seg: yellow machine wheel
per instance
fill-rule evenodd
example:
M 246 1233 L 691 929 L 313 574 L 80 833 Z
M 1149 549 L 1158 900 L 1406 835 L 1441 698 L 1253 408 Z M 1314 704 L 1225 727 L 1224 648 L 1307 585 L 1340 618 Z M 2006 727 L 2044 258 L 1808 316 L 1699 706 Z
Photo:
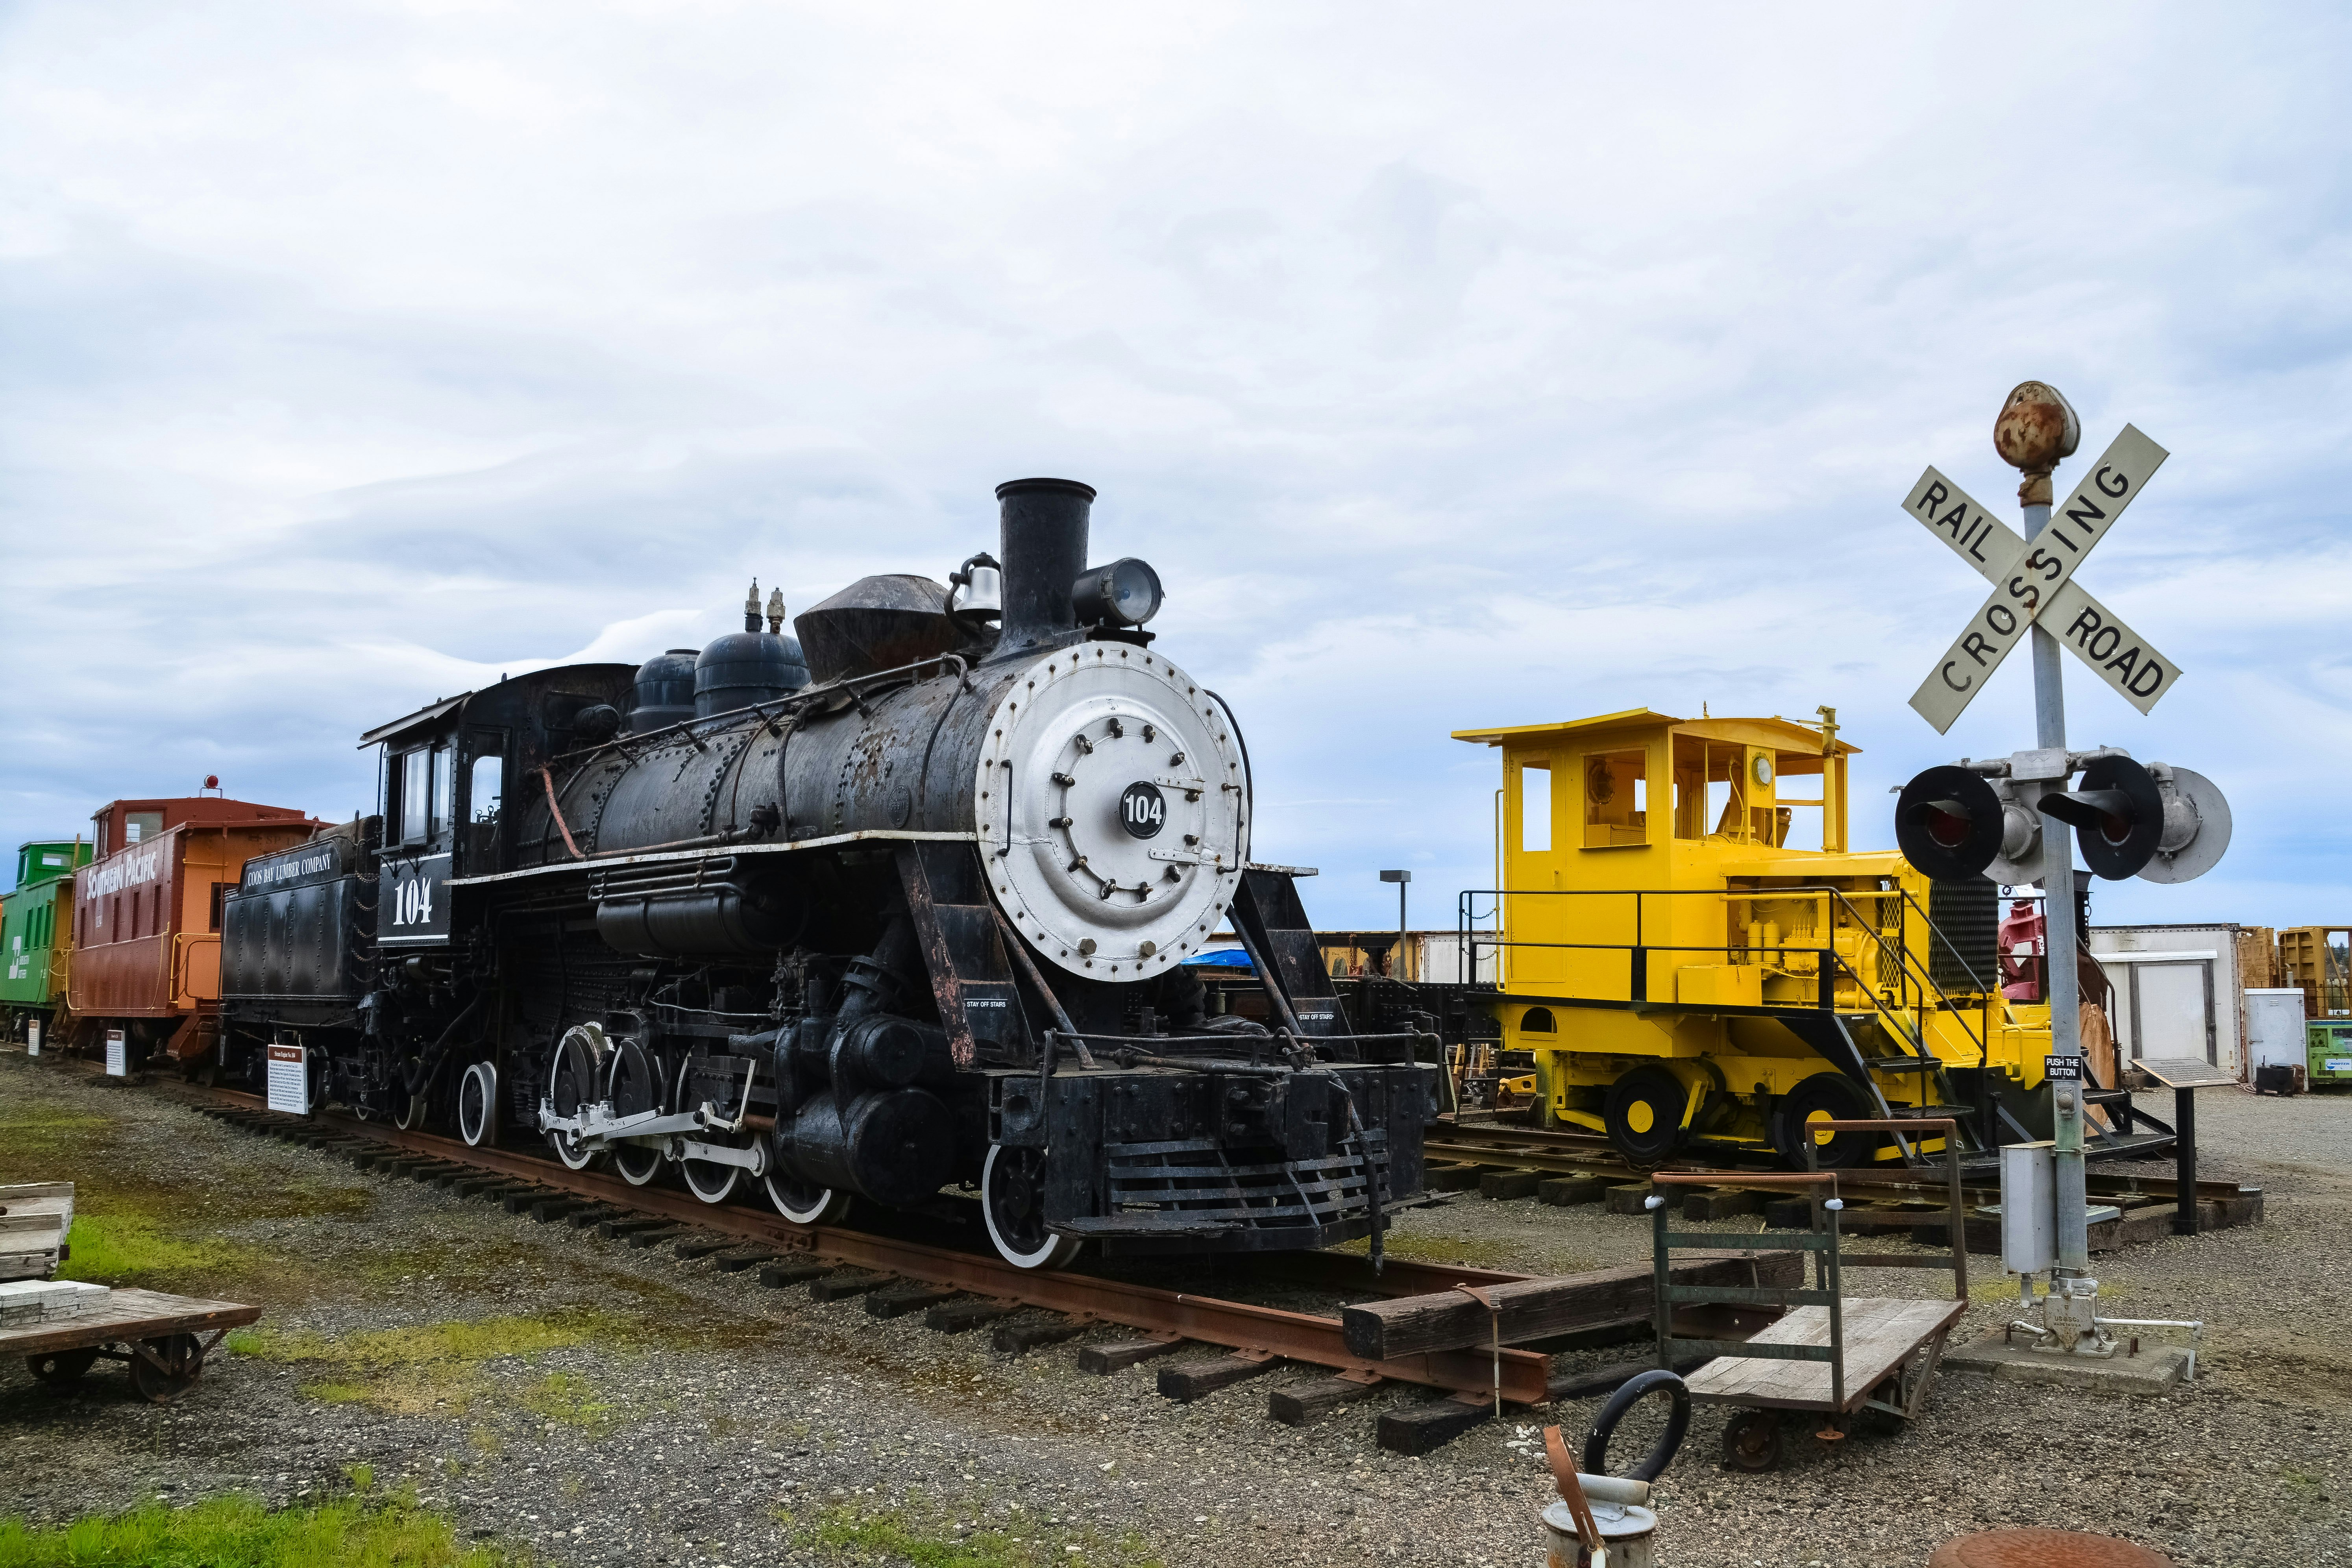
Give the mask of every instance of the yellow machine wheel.
M 1687 1103 L 1687 1091 L 1673 1073 L 1660 1066 L 1640 1066 L 1622 1075 L 1609 1089 L 1605 1105 L 1606 1132 L 1618 1151 L 1635 1165 L 1655 1165 L 1671 1157 L 1683 1142 L 1683 1121 Z
M 1822 1170 L 1838 1169 L 1868 1162 L 1880 1142 L 1879 1134 L 1852 1131 L 1830 1133 L 1804 1131 L 1808 1123 L 1825 1121 L 1867 1119 L 1874 1113 L 1857 1087 L 1842 1074 L 1828 1070 L 1805 1079 L 1781 1098 L 1772 1115 L 1771 1134 L 1775 1148 L 1794 1170 L 1805 1167 L 1804 1144 L 1809 1140 L 1813 1143 L 1815 1164 Z

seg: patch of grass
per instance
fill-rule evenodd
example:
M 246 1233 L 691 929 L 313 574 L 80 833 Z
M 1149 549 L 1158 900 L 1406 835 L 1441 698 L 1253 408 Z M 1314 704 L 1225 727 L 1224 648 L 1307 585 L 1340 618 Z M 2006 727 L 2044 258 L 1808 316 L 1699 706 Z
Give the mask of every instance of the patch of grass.
M 58 1269 L 59 1278 L 118 1286 L 182 1286 L 256 1270 L 266 1258 L 258 1249 L 215 1237 L 176 1234 L 134 1210 L 104 1213 L 76 1213 L 68 1237 L 71 1257 Z
M 504 1568 L 523 1560 L 497 1547 L 459 1547 L 450 1521 L 400 1497 L 372 1504 L 352 1499 L 273 1512 L 250 1497 L 233 1494 L 179 1510 L 155 1505 L 112 1516 L 90 1516 L 62 1526 L 33 1528 L 17 1519 L 0 1520 L 0 1568 L 93 1568 L 97 1565 L 138 1564 L 166 1568 L 302 1568 L 331 1563 L 341 1568 Z
M 1029 1520 L 983 1528 L 912 1500 L 898 1508 L 838 1505 L 827 1508 L 810 1523 L 794 1528 L 795 1545 L 814 1549 L 835 1562 L 905 1563 L 916 1568 L 1046 1568 L 1046 1564 L 1109 1565 L 1113 1568 L 1159 1568 L 1158 1560 L 1134 1532 L 1113 1538 L 1090 1530 L 1057 1527 Z M 789 1529 L 797 1525 L 793 1513 L 779 1509 L 773 1516 Z
M 589 1380 L 573 1373 L 558 1371 L 548 1373 L 525 1392 L 520 1401 L 523 1407 L 549 1420 L 593 1431 L 604 1430 L 614 1424 L 617 1408 L 611 1403 L 597 1398 L 595 1387 Z
M 1525 1242 L 1515 1245 L 1498 1240 L 1392 1230 L 1385 1238 L 1385 1254 L 1408 1260 L 1507 1270 L 1527 1258 L 1529 1246 Z M 1334 1249 L 1368 1256 L 1369 1238 L 1360 1238 Z
M 0 1146 L 5 1146 L 13 1155 L 45 1154 L 96 1139 L 115 1125 L 110 1118 L 68 1110 L 53 1103 L 19 1103 L 0 1112 Z
M 630 1343 L 629 1321 L 593 1311 L 455 1321 L 341 1335 L 258 1332 L 232 1337 L 232 1349 L 261 1359 L 318 1366 L 321 1376 L 303 1385 L 304 1394 L 328 1403 L 363 1402 L 394 1413 L 463 1413 L 490 1391 L 483 1368 L 500 1358 L 520 1358 L 586 1343 Z M 557 1372 L 528 1390 L 520 1403 L 546 1418 L 581 1426 L 605 1426 L 614 1419 L 614 1406 L 595 1401 L 585 1380 Z

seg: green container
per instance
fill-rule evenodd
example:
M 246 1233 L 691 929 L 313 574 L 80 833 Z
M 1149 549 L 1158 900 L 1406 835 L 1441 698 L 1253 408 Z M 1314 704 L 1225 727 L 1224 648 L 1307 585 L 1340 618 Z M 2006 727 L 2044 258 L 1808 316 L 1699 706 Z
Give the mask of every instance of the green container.
M 2306 1026 L 2308 1054 L 2307 1078 L 2310 1088 L 2352 1088 L 2352 1018 L 2310 1021 Z

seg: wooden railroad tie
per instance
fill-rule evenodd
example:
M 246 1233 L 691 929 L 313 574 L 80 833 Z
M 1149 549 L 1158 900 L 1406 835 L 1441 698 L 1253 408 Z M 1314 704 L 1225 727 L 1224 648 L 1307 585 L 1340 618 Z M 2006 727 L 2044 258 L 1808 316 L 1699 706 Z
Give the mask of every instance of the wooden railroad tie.
M 687 1227 L 671 1222 L 659 1228 L 635 1229 L 626 1233 L 621 1237 L 629 1247 L 638 1249 L 647 1248 L 690 1234 Z
M 1379 1391 L 1386 1382 L 1376 1374 L 1368 1373 L 1357 1374 L 1340 1374 L 1296 1383 L 1269 1392 L 1267 1409 L 1270 1419 L 1290 1426 L 1303 1426 L 1319 1415 Z
M 657 1217 L 635 1215 L 625 1215 L 621 1216 L 598 1222 L 594 1226 L 597 1236 L 607 1239 L 622 1237 L 638 1232 L 670 1228 L 675 1222 Z
M 1383 1450 L 1412 1456 L 1428 1454 L 1475 1426 L 1494 1418 L 1492 1396 L 1481 1392 L 1465 1392 L 1381 1415 L 1376 1428 L 1376 1443 Z
M 1136 1340 L 1083 1346 L 1078 1351 L 1077 1364 L 1079 1372 L 1094 1375 L 1108 1375 L 1134 1365 L 1174 1352 L 1186 1343 L 1182 1337 L 1172 1333 L 1164 1333 Z
M 1578 1174 L 1542 1181 L 1538 1184 L 1536 1194 L 1539 1202 L 1559 1206 L 1570 1206 L 1601 1201 L 1608 1183 L 1600 1177 Z
M 1214 1359 L 1187 1362 L 1161 1368 L 1156 1383 L 1160 1395 L 1182 1403 L 1192 1402 L 1224 1387 L 1273 1372 L 1282 1362 L 1272 1352 L 1243 1350 Z
M 1545 1175 L 1537 1170 L 1485 1171 L 1477 1184 L 1481 1196 L 1490 1200 L 1511 1201 L 1534 1196 Z
M 740 1273 L 754 1267 L 774 1261 L 778 1255 L 770 1248 L 754 1246 L 739 1247 L 716 1253 L 710 1259 L 713 1268 L 723 1273 Z
M 1084 1333 L 1091 1325 L 1087 1320 L 1075 1316 L 1044 1313 L 1013 1317 L 999 1323 L 992 1335 L 992 1347 L 1001 1353 L 1018 1355 L 1043 1345 L 1061 1342 Z
M 926 1281 L 903 1280 L 877 1289 L 865 1295 L 864 1308 L 868 1315 L 879 1320 L 891 1320 L 925 1311 L 962 1293 L 956 1288 Z
M 888 1272 L 854 1268 L 838 1268 L 810 1283 L 810 1293 L 813 1300 L 824 1303 L 844 1300 L 897 1282 L 900 1277 Z
M 929 1309 L 925 1315 L 925 1326 L 933 1331 L 944 1333 L 965 1332 L 991 1324 L 1022 1310 L 1021 1303 L 976 1298 L 950 1301 Z
M 761 1267 L 758 1275 L 759 1284 L 772 1289 L 787 1288 L 821 1278 L 834 1271 L 836 1265 L 804 1257 L 779 1260 Z
M 701 1259 L 740 1246 L 739 1238 L 708 1233 L 698 1233 L 677 1241 L 673 1249 L 674 1255 L 682 1260 L 690 1261 Z

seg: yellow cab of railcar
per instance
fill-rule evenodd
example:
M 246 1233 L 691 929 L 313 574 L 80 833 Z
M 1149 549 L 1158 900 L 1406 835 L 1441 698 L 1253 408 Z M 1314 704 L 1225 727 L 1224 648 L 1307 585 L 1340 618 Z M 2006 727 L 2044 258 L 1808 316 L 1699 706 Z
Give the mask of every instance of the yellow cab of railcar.
M 1837 738 L 1833 709 L 1811 725 L 1775 717 L 1684 720 L 1641 709 L 1569 722 L 1457 731 L 1454 738 L 1498 748 L 1505 769 L 1497 812 L 1499 889 L 1472 898 L 1471 922 L 1502 956 L 1496 1008 L 1507 1049 L 1531 1051 L 1543 1121 L 1602 1131 L 1636 1162 L 1662 1161 L 1693 1141 L 1771 1151 L 1801 1163 L 1800 1124 L 1958 1104 L 2011 1123 L 2011 1136 L 2030 1126 L 2049 1038 L 2047 1008 L 2003 997 L 1993 951 L 1998 892 L 1990 882 L 1931 884 L 1895 852 L 1849 850 L 1848 758 L 1859 749 Z M 1902 1147 L 1871 1135 L 1814 1131 L 1815 1157 L 1824 1165 L 1902 1157 Z M 2004 1141 L 1997 1128 L 1975 1127 L 1972 1142 Z

